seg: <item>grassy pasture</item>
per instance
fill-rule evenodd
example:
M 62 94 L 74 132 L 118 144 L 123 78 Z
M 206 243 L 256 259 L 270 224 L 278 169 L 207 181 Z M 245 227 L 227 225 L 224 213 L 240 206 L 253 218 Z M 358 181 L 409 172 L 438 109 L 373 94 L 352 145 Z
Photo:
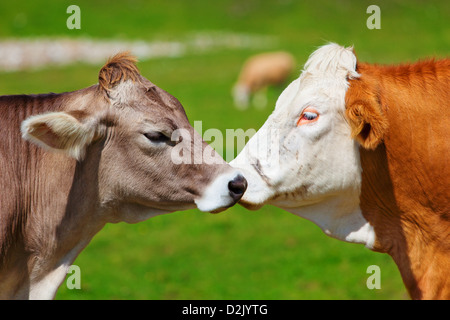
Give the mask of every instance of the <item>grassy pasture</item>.
M 74 262 L 81 268 L 81 290 L 69 290 L 64 283 L 57 294 L 57 299 L 406 299 L 407 295 L 395 265 L 388 255 L 371 252 L 362 246 L 341 242 L 327 237 L 313 224 L 269 205 L 255 212 L 236 206 L 218 215 L 207 214 L 194 210 L 160 216 L 138 224 L 108 224 Z M 299 70 L 314 49 L 328 41 L 354 46 L 359 59 L 370 62 L 389 63 L 415 60 L 428 56 L 447 56 L 450 50 L 450 1 L 289 1 L 226 0 L 222 1 L 177 0 L 165 1 L 33 1 L 3 2 L 0 6 L 0 38 L 71 37 L 86 37 L 104 39 L 178 40 L 196 32 L 219 31 L 273 36 L 276 40 L 267 50 L 288 50 L 296 56 Z M 153 82 L 177 97 L 184 105 L 190 121 L 202 120 L 203 131 L 214 127 L 225 133 L 226 129 L 258 129 L 269 115 L 282 88 L 270 88 L 269 93 L 269 107 L 260 111 L 254 108 L 239 112 L 233 107 L 230 90 L 244 59 L 261 50 L 247 49 L 226 49 L 169 58 L 161 58 L 138 62 L 141 73 Z M 36 93 L 71 91 L 97 83 L 98 66 L 79 63 L 63 67 L 47 67 L 42 70 L 0 73 L 0 94 Z M 66 25 L 66 7 L 75 3 L 81 7 L 81 30 L 67 30 Z M 372 3 L 381 7 L 381 30 L 368 30 L 366 9 Z M 366 268 L 377 264 L 381 270 L 381 290 L 368 290 Z

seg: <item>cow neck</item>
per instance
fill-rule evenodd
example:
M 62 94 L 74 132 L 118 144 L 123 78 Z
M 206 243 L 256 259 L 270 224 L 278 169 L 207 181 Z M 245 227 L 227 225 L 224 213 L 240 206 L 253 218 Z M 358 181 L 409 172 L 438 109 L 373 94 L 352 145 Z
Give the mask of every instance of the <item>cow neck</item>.
M 18 198 L 22 199 L 23 207 L 16 214 L 20 214 L 13 236 L 16 245 L 5 252 L 6 260 L 3 267 L 6 273 L 14 274 L 15 270 L 19 270 L 23 274 L 27 274 L 30 281 L 10 286 L 11 295 L 23 299 L 33 292 L 33 286 L 37 283 L 47 281 L 50 273 L 52 280 L 63 281 L 66 273 L 65 269 L 60 267 L 70 265 L 81 251 L 105 223 L 98 211 L 98 205 L 96 199 L 98 181 L 96 181 L 98 163 L 92 158 L 79 163 L 63 154 L 45 151 L 40 148 L 24 143 L 18 143 L 19 147 L 14 150 L 17 155 L 11 154 L 11 159 L 17 159 L 9 164 L 9 170 L 18 174 L 22 182 L 20 188 L 10 191 Z M 7 99 L 16 99 L 16 104 L 21 107 L 20 112 L 21 118 L 33 113 L 65 110 L 68 96 L 73 93 L 10 97 Z M 20 132 L 20 120 L 11 124 L 10 132 Z M 40 188 L 46 191 L 41 193 L 35 193 Z M 58 277 L 55 276 L 55 270 L 62 270 L 57 272 Z M 87 93 L 86 89 L 79 93 Z M 92 146 L 96 148 L 100 150 L 100 146 Z M 26 158 L 19 155 L 27 154 Z
M 374 228 L 376 235 L 375 250 L 389 253 L 398 266 L 405 284 L 412 298 L 417 299 L 442 298 L 450 299 L 450 221 L 448 205 L 449 194 L 448 179 L 450 172 L 446 152 L 448 125 L 445 106 L 448 102 L 448 62 L 430 60 L 416 63 L 396 66 L 383 66 L 360 64 L 358 71 L 361 75 L 361 80 L 369 84 L 368 90 L 376 94 L 382 111 L 388 122 L 388 131 L 380 145 L 374 150 L 360 149 L 362 172 L 362 182 L 360 200 L 360 206 L 364 216 Z M 431 117 L 423 115 L 425 111 L 427 115 L 440 115 Z
M 35 288 L 47 288 L 48 292 L 55 292 L 59 285 L 64 279 L 68 268 L 74 261 L 78 255 L 88 244 L 94 236 L 105 224 L 104 213 L 100 211 L 98 203 L 98 191 L 97 170 L 98 160 L 91 156 L 92 149 L 87 159 L 82 162 L 78 162 L 63 155 L 48 154 L 42 161 L 42 165 L 52 170 L 52 179 L 59 180 L 51 185 L 48 191 L 36 204 L 36 214 L 42 213 L 40 217 L 33 218 L 34 224 L 28 223 L 26 244 L 34 253 L 28 263 L 31 282 L 30 297 L 33 297 Z M 53 203 L 51 218 L 48 211 L 38 209 L 42 206 L 48 205 L 48 203 Z M 50 171 L 41 171 L 38 179 L 45 179 L 44 177 Z M 56 161 L 57 157 L 65 158 L 62 162 Z M 46 221 L 45 225 L 39 221 Z
M 395 155 L 388 152 L 383 144 L 373 151 L 361 149 L 362 181 L 360 201 L 360 206 L 364 216 L 374 228 L 376 236 L 374 250 L 388 253 L 393 258 L 399 269 L 406 287 L 413 299 L 450 298 L 450 271 L 448 267 L 450 260 L 450 244 L 448 240 L 449 224 L 430 208 L 424 207 L 414 201 L 420 197 L 403 193 L 404 187 L 400 182 L 411 184 L 410 180 L 392 179 L 391 177 L 396 174 L 396 163 Z

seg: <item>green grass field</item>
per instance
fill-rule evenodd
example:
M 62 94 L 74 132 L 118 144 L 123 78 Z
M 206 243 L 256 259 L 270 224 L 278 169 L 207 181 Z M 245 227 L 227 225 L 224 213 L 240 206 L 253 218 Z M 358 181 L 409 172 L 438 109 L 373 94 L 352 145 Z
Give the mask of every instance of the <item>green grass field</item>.
M 138 224 L 108 224 L 74 262 L 81 268 L 81 290 L 69 290 L 63 282 L 56 299 L 408 299 L 397 268 L 389 256 L 372 252 L 360 245 L 344 243 L 326 236 L 313 224 L 269 205 L 255 212 L 236 206 L 218 215 L 208 214 L 193 210 L 160 216 Z M 212 1 L 137 1 L 103 1 L 41 1 L 3 2 L 0 6 L 0 38 L 52 36 L 150 40 L 182 39 L 191 34 L 204 31 L 222 31 L 273 36 L 277 41 L 266 50 L 289 50 L 297 57 L 299 71 L 311 52 L 318 46 L 330 41 L 354 46 L 359 60 L 386 63 L 415 60 L 428 56 L 447 56 L 450 50 L 450 2 L 446 1 L 275 1 L 240 0 Z M 269 91 L 269 108 L 238 111 L 233 107 L 230 91 L 244 59 L 261 50 L 245 49 L 238 50 L 225 49 L 201 54 L 191 54 L 175 58 L 161 58 L 139 62 L 138 66 L 145 77 L 180 99 L 192 124 L 197 120 L 203 120 L 203 130 L 216 127 L 224 132 L 227 128 L 258 129 L 269 115 L 282 88 L 274 88 Z M 42 70 L 7 73 L 0 73 L 0 94 L 38 93 L 72 91 L 96 83 L 100 66 L 78 64 L 62 67 L 48 67 Z M 66 25 L 66 9 L 72 3 L 81 7 L 81 30 L 67 30 Z M 372 3 L 381 7 L 381 30 L 368 30 L 366 9 Z M 381 267 L 381 290 L 370 290 L 366 287 L 367 269 L 371 264 Z

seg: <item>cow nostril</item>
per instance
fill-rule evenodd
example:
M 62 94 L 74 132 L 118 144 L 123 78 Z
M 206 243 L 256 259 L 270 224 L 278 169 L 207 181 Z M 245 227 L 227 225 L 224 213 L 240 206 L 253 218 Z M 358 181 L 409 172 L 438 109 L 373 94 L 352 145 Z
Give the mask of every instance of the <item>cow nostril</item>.
M 243 176 L 239 175 L 229 182 L 228 185 L 229 192 L 231 197 L 236 201 L 238 201 L 242 196 L 246 190 L 247 186 L 247 182 L 245 178 Z

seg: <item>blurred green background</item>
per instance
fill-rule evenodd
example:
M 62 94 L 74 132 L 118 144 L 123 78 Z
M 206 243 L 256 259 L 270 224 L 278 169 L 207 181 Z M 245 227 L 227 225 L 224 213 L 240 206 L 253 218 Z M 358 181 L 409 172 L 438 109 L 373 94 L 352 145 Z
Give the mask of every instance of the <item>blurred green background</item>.
M 144 60 L 137 63 L 143 75 L 178 98 L 184 106 L 192 124 L 197 120 L 203 120 L 203 131 L 216 127 L 224 132 L 228 128 L 258 129 L 269 115 L 282 88 L 270 88 L 268 108 L 239 111 L 234 108 L 230 92 L 243 62 L 248 56 L 263 51 L 288 50 L 297 58 L 299 72 L 311 51 L 328 41 L 354 46 L 359 59 L 367 62 L 389 63 L 412 61 L 429 56 L 448 56 L 450 49 L 450 1 L 340 1 L 246 0 L 204 1 L 195 0 L 143 1 L 26 1 L 18 2 L 4 1 L 0 4 L 0 39 L 52 37 L 157 41 L 182 40 L 193 34 L 204 32 L 222 32 L 270 36 L 275 40 L 265 48 L 224 48 L 172 57 Z M 327 237 L 312 223 L 269 205 L 255 212 L 236 206 L 218 215 L 207 214 L 194 210 L 159 216 L 138 224 L 108 224 L 74 262 L 81 268 L 81 290 L 69 290 L 63 282 L 56 299 L 408 299 L 397 268 L 389 256 L 372 252 L 360 245 L 344 243 Z M 42 69 L 16 72 L 0 72 L 0 93 L 5 94 L 38 93 L 71 91 L 96 84 L 98 71 L 102 65 L 76 64 L 61 67 L 49 66 Z M 366 27 L 367 7 L 375 3 L 381 8 L 381 30 L 370 30 Z M 70 30 L 66 28 L 67 6 L 77 4 L 81 10 L 81 30 Z M 381 290 L 370 290 L 366 287 L 367 269 L 371 264 L 381 267 Z

